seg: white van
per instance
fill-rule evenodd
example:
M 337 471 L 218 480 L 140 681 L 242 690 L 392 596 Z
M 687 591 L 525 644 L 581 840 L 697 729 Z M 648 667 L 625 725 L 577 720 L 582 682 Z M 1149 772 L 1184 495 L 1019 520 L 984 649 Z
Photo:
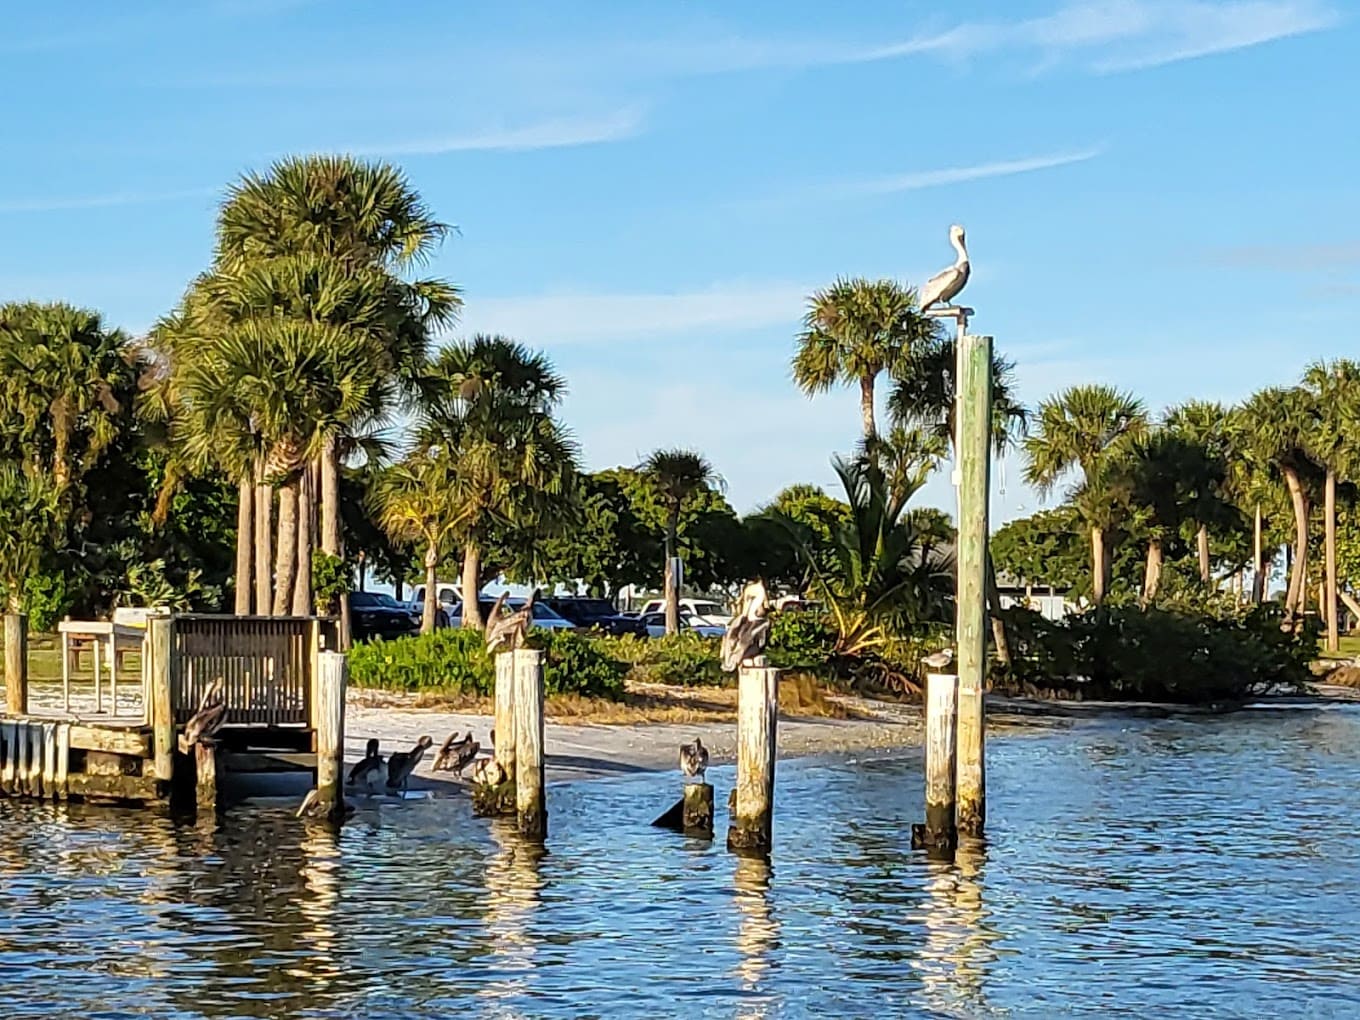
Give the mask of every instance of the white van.
M 716 626 L 725 627 L 731 615 L 720 604 L 712 600 L 681 598 L 678 602 L 681 613 L 686 613 L 697 623 L 707 626 Z M 644 617 L 651 613 L 665 613 L 665 603 L 664 599 L 653 599 L 644 604 L 638 615 Z
M 461 602 L 461 586 L 446 582 L 437 582 L 435 586 L 436 600 L 440 605 L 446 608 L 451 607 Z M 414 588 L 411 599 L 413 605 L 423 605 L 426 591 L 425 585 L 421 584 Z

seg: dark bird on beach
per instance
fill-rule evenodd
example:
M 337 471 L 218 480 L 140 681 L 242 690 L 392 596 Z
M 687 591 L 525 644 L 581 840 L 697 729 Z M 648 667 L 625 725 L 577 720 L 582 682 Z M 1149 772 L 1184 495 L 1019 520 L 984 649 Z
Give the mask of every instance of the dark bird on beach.
M 770 623 L 767 615 L 768 607 L 768 595 L 763 581 L 757 580 L 746 585 L 739 600 L 737 613 L 730 621 L 721 643 L 721 666 L 724 671 L 736 671 L 743 663 L 762 655 L 769 637 Z
M 461 777 L 463 771 L 476 757 L 480 749 L 480 743 L 473 739 L 473 734 L 469 731 L 464 739 L 458 740 L 456 730 L 444 743 L 436 756 L 432 767 L 434 771 L 450 771 Z
M 405 792 L 411 773 L 423 758 L 425 751 L 433 744 L 432 737 L 422 734 L 410 752 L 395 752 L 389 757 L 386 785 L 388 790 Z
M 498 597 L 487 620 L 486 631 L 486 646 L 488 653 L 494 654 L 502 650 L 517 650 L 523 646 L 532 622 L 532 611 L 539 594 L 538 589 L 534 589 L 521 607 L 513 612 L 501 615 L 507 597 L 505 593 Z
M 370 738 L 367 743 L 366 756 L 352 767 L 347 780 L 347 785 L 353 787 L 364 787 L 369 794 L 375 793 L 385 785 L 388 771 L 386 763 L 379 752 L 379 740 Z
M 221 727 L 225 719 L 227 708 L 224 692 L 224 681 L 219 677 L 210 684 L 203 694 L 198 711 L 189 719 L 179 739 L 179 748 L 182 753 L 187 753 L 196 744 L 212 744 L 214 736 Z
M 679 753 L 679 766 L 687 782 L 694 781 L 702 783 L 709 760 L 709 750 L 703 746 L 700 738 L 696 736 L 692 743 L 681 745 Z
M 954 652 L 952 648 L 945 648 L 920 659 L 921 665 L 932 672 L 936 672 L 948 668 L 954 659 Z

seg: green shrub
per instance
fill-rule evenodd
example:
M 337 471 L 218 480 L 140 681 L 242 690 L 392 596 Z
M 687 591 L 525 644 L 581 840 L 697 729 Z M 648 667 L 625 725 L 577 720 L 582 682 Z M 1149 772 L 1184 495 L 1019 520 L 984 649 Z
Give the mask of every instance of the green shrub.
M 38 632 L 47 632 L 55 629 L 59 621 L 69 613 L 76 597 L 63 572 L 42 572 L 28 575 L 24 585 L 23 608 L 29 619 L 29 629 Z
M 799 669 L 822 673 L 829 671 L 837 637 L 835 629 L 825 614 L 796 611 L 775 613 L 771 619 L 771 631 L 766 653 L 772 665 L 785 669 Z
M 482 633 L 466 628 L 445 628 L 426 635 L 360 644 L 349 653 L 350 677 L 355 686 L 408 691 L 432 691 L 487 696 L 494 692 L 495 667 L 486 650 Z M 596 638 L 571 632 L 534 631 L 530 643 L 546 652 L 544 678 L 546 694 L 574 694 L 618 700 L 623 696 L 623 679 L 629 665 L 610 656 Z
M 614 658 L 631 666 L 629 677 L 635 681 L 681 686 L 722 685 L 726 679 L 719 666 L 719 639 L 704 637 L 692 631 L 684 631 L 675 635 L 646 639 L 632 637 L 598 637 L 593 639 Z
M 340 601 L 350 589 L 351 579 L 349 568 L 343 558 L 319 549 L 313 552 L 311 565 L 314 602 L 318 612 L 325 615 L 337 615 L 340 611 Z
M 1282 616 L 1277 604 L 1243 607 L 1230 600 L 1213 599 L 1196 602 L 1197 612 L 1168 605 L 1146 608 L 1114 604 L 1052 622 L 1028 610 L 1014 610 L 1009 613 L 1015 661 L 1010 679 L 1022 686 L 1079 697 L 1195 703 L 1231 701 L 1255 696 L 1277 687 L 1299 688 L 1310 679 L 1308 664 L 1317 654 L 1316 626 L 1297 632 L 1281 628 Z

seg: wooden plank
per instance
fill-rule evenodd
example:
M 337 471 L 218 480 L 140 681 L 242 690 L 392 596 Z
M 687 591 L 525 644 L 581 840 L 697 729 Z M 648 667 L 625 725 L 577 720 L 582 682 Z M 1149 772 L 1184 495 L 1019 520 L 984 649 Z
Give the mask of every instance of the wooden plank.
M 29 725 L 27 720 L 21 720 L 17 723 L 16 734 L 16 752 L 15 791 L 22 796 L 31 794 L 30 785 L 30 742 Z
M 105 752 L 147 758 L 152 756 L 152 735 L 144 730 L 120 728 L 109 728 L 73 723 L 68 726 L 68 747 L 91 751 Z
M 156 780 L 151 777 L 122 775 L 80 774 L 68 775 L 67 786 L 69 795 L 73 797 L 136 801 L 156 801 L 162 799 L 158 792 Z
M 3 735 L 3 754 L 0 760 L 0 787 L 7 795 L 14 792 L 15 773 L 17 762 L 17 747 L 18 725 L 17 720 L 6 720 L 0 730 Z
M 67 783 L 69 766 L 70 744 L 70 734 L 71 726 L 66 723 L 56 723 L 56 730 L 57 740 L 55 777 L 56 785 L 56 795 L 61 798 L 65 798 L 69 795 Z
M 43 729 L 44 749 L 42 781 L 43 785 L 43 796 L 50 799 L 56 797 L 56 750 L 57 746 L 56 735 L 57 723 L 43 723 Z

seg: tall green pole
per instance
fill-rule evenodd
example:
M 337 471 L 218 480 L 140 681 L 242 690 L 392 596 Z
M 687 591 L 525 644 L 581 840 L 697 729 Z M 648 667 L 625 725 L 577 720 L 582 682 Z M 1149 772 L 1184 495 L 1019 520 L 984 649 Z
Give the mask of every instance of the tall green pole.
M 985 820 L 985 715 L 983 699 L 986 669 L 986 571 L 991 441 L 991 387 L 992 337 L 964 335 L 960 341 L 960 384 L 958 388 L 958 505 L 956 619 L 959 686 L 958 697 L 956 820 L 959 835 L 976 838 L 983 836 Z

